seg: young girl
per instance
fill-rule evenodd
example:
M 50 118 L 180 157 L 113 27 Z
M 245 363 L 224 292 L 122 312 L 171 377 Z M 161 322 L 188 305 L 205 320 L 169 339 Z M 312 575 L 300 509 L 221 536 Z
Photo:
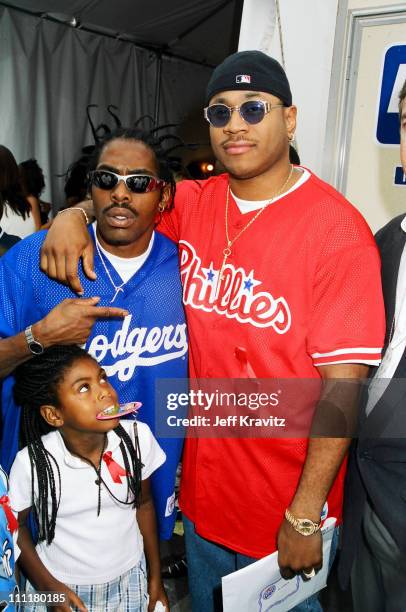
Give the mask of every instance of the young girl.
M 77 346 L 55 346 L 18 367 L 15 373 L 15 398 L 22 408 L 22 441 L 28 445 L 17 454 L 10 476 L 10 498 L 13 509 L 18 512 L 19 528 L 20 565 L 28 580 L 25 610 L 46 611 L 43 591 L 53 592 L 54 612 L 67 612 L 72 609 L 91 612 L 152 611 L 159 600 L 170 610 L 160 575 L 160 564 L 154 509 L 149 488 L 149 475 L 164 462 L 165 456 L 147 425 L 118 419 L 98 420 L 96 416 L 118 404 L 117 395 L 97 362 Z M 40 534 L 35 548 L 25 521 L 31 509 Z M 149 569 L 147 586 L 143 545 Z

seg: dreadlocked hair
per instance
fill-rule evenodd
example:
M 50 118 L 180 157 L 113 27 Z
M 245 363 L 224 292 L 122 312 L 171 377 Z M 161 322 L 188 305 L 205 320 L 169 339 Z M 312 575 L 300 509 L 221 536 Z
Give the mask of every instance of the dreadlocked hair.
M 61 484 L 60 470 L 56 460 L 43 444 L 42 436 L 54 430 L 41 415 L 40 409 L 44 404 L 57 406 L 61 404 L 58 394 L 58 386 L 63 380 L 66 373 L 76 361 L 83 359 L 93 359 L 86 351 L 75 345 L 61 346 L 50 347 L 41 354 L 19 366 L 14 372 L 15 382 L 13 393 L 16 402 L 22 409 L 20 432 L 20 446 L 27 446 L 31 468 L 31 503 L 34 520 L 38 529 L 38 540 L 50 544 L 54 538 L 56 519 L 60 500 Z M 135 435 L 135 446 L 131 438 L 122 426 L 118 425 L 114 430 L 121 439 L 120 446 L 127 477 L 127 498 L 124 504 L 138 507 L 141 493 L 141 465 L 139 442 Z M 36 496 L 34 483 L 36 477 L 38 491 Z M 52 500 L 49 509 L 48 500 Z M 56 476 L 58 481 L 58 488 L 56 484 Z
M 152 151 L 156 159 L 158 177 L 166 182 L 170 187 L 170 192 L 171 196 L 167 210 L 169 210 L 173 205 L 176 188 L 176 184 L 172 165 L 173 161 L 169 156 L 169 152 L 165 150 L 162 145 L 164 138 L 157 138 L 154 134 L 154 130 L 148 131 L 143 130 L 137 127 L 129 128 L 123 127 L 119 127 L 106 135 L 103 139 L 96 144 L 94 151 L 89 160 L 89 171 L 93 170 L 97 167 L 101 154 L 108 143 L 114 140 L 131 140 L 141 142 Z

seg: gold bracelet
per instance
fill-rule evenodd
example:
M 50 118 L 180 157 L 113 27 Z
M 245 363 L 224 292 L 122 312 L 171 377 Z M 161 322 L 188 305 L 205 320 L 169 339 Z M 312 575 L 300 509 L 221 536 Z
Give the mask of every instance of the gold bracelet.
M 304 536 L 309 536 L 314 534 L 320 529 L 321 525 L 321 520 L 317 523 L 310 519 L 304 518 L 298 518 L 294 516 L 288 508 L 285 511 L 285 518 L 292 526 L 297 532 Z
M 69 207 L 71 208 L 67 208 L 60 211 L 58 211 L 57 215 L 68 212 L 73 210 L 77 210 L 82 212 L 85 218 L 86 225 L 89 225 L 89 219 L 87 214 L 83 208 L 77 207 Z

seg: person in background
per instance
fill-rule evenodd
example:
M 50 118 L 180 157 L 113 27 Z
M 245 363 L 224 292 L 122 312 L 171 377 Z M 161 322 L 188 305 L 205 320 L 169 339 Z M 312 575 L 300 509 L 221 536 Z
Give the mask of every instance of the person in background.
M 35 232 L 40 226 L 40 222 L 39 209 L 32 209 L 25 196 L 17 164 L 12 152 L 6 147 L 0 144 L 0 224 L 1 232 L 21 239 Z
M 88 192 L 88 165 L 89 167 L 90 154 L 83 155 L 77 160 L 70 165 L 67 171 L 64 189 L 65 197 L 65 203 L 63 209 L 69 208 L 86 199 Z
M 33 212 L 36 217 L 38 209 L 40 216 L 40 224 L 37 229 L 44 225 L 48 222 L 48 216 L 51 209 L 51 204 L 40 199 L 40 197 L 45 187 L 45 181 L 43 172 L 36 159 L 29 159 L 20 163 L 19 166 L 20 175 L 25 194 Z
M 375 235 L 382 261 L 382 281 L 386 310 L 386 334 L 383 360 L 375 371 L 362 405 L 358 440 L 353 444 L 347 477 L 344 511 L 343 547 L 339 565 L 339 576 L 342 587 L 347 587 L 350 574 L 355 612 L 398 612 L 406 610 L 406 392 L 405 383 L 406 371 L 406 215 L 402 214 L 393 219 Z M 399 95 L 400 139 L 400 153 L 402 166 L 406 173 L 406 80 Z

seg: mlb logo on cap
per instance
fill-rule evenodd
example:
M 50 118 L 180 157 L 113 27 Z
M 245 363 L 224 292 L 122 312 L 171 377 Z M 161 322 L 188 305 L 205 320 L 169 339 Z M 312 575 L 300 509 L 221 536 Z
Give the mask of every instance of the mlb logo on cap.
M 251 83 L 251 76 L 249 75 L 236 75 L 236 82 L 237 84 L 244 83 Z

